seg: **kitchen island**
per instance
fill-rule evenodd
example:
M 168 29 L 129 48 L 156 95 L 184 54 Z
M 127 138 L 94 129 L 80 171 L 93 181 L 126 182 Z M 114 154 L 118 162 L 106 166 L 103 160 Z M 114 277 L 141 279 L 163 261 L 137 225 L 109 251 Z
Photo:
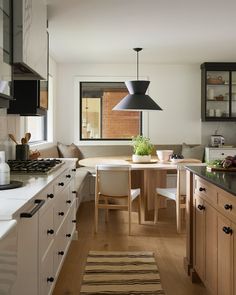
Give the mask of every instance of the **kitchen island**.
M 187 247 L 186 256 L 184 260 L 185 269 L 190 276 L 193 282 L 197 282 L 202 281 L 208 291 L 212 294 L 227 295 L 236 294 L 236 172 L 211 172 L 207 171 L 206 167 L 192 166 L 187 166 L 187 197 L 186 201 L 187 229 Z

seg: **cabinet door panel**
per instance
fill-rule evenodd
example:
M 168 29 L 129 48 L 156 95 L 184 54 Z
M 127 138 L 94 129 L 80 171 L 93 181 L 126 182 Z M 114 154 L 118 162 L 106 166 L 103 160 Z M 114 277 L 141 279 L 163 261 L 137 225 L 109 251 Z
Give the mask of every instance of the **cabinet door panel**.
M 231 222 L 220 214 L 218 214 L 218 282 L 217 280 L 218 286 L 218 294 L 223 295 L 230 295 L 234 293 L 232 293 L 233 273 L 233 262 L 232 255 L 233 235 L 229 233 L 227 233 L 227 230 L 231 229 Z
M 204 283 L 206 287 L 210 290 L 211 290 L 212 294 L 217 294 L 217 211 L 206 202 L 205 203 L 205 279 Z
M 200 210 L 198 206 L 204 206 L 203 200 L 199 197 L 195 195 L 194 204 L 194 229 L 195 233 L 194 238 L 195 238 L 194 245 L 195 246 L 194 253 L 194 267 L 202 281 L 206 280 L 205 279 L 205 253 L 204 249 L 205 241 L 205 217 L 204 210 Z

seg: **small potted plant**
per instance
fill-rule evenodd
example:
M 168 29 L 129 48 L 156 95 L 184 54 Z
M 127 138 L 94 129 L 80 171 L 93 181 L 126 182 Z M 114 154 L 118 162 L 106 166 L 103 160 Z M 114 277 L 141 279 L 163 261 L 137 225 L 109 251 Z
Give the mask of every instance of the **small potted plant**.
M 154 148 L 155 147 L 151 144 L 150 139 L 141 135 L 139 135 L 137 136 L 132 138 L 132 144 L 134 153 L 132 156 L 132 161 L 135 162 L 147 162 L 151 161 L 151 154 Z

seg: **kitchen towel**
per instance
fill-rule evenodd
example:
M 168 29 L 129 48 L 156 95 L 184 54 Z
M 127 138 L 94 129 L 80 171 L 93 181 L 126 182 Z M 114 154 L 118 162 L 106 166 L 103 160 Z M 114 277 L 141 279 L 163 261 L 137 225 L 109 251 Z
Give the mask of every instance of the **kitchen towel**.
M 160 294 L 165 294 L 161 286 L 160 277 L 153 252 L 141 251 L 143 252 L 117 251 L 90 251 L 88 255 L 81 288 L 80 295 L 109 294 L 118 295 L 138 294 L 147 294 L 151 295 Z

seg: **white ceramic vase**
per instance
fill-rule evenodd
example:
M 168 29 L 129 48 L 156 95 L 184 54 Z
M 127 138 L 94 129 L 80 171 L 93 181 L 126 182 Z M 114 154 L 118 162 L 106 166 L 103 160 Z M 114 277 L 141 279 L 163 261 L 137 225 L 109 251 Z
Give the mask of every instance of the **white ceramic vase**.
M 135 162 L 141 162 L 139 163 L 146 162 L 150 162 L 151 160 L 151 155 L 139 155 L 133 154 L 132 157 L 132 161 Z

